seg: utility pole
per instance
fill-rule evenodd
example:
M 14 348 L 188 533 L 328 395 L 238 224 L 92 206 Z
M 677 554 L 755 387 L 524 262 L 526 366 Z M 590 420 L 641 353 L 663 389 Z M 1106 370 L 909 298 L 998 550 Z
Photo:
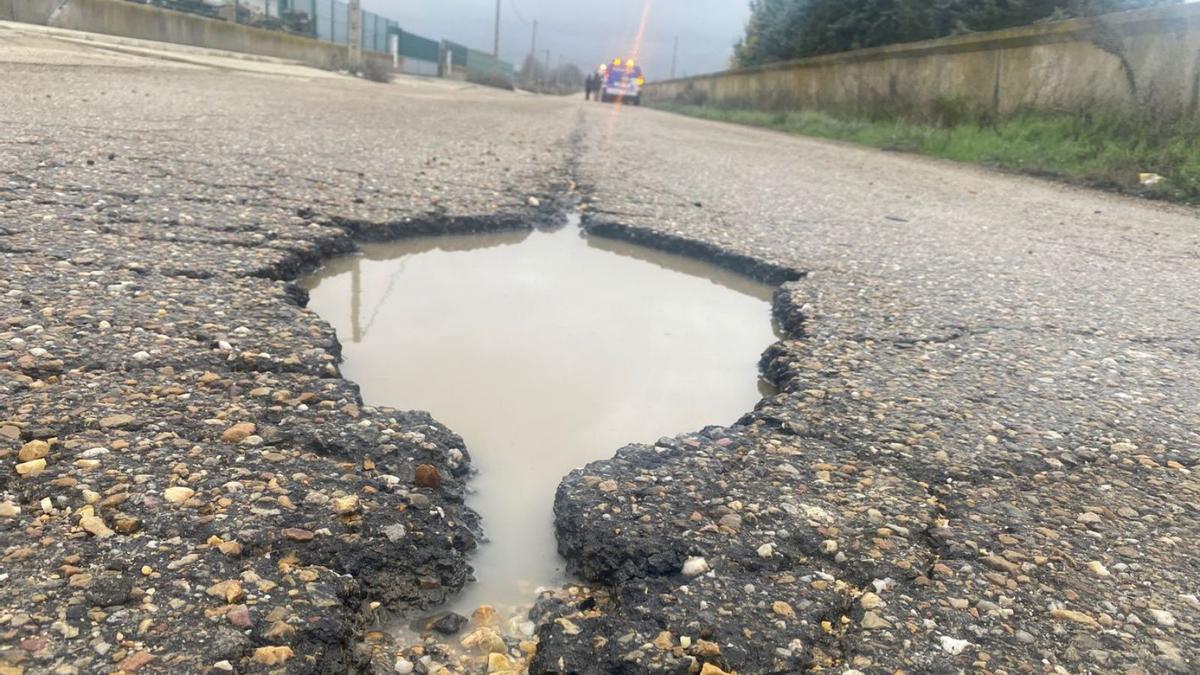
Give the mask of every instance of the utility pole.
M 530 54 L 530 57 L 534 59 L 536 58 L 536 51 L 538 28 L 538 21 L 534 19 L 533 23 L 532 38 Z
M 496 0 L 494 35 L 494 57 L 499 60 L 500 52 L 500 33 L 501 11 L 501 6 L 502 0 Z
M 675 79 L 676 73 L 677 57 L 678 53 L 679 39 L 677 35 L 674 40 L 674 44 L 672 60 L 670 74 L 670 79 Z
M 350 67 L 353 72 L 361 70 L 363 63 L 361 17 L 361 0 L 349 0 L 348 23 L 348 46 Z

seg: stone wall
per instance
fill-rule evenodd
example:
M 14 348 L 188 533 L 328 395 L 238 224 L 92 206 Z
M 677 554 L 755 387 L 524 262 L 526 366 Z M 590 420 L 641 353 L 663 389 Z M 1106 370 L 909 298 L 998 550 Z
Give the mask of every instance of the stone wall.
M 1101 110 L 1125 113 L 1147 109 L 1161 115 L 1200 115 L 1200 4 L 1185 4 L 922 42 L 875 48 L 649 84 L 643 93 L 648 101 L 668 101 L 779 110 L 808 108 L 870 116 L 904 113 L 938 114 L 953 109 L 1007 115 L 1028 110 Z
M 69 29 L 286 59 L 322 68 L 339 68 L 348 63 L 348 47 L 283 32 L 266 30 L 121 0 L 0 0 L 0 20 L 12 20 Z M 391 64 L 391 56 L 371 53 L 366 56 Z

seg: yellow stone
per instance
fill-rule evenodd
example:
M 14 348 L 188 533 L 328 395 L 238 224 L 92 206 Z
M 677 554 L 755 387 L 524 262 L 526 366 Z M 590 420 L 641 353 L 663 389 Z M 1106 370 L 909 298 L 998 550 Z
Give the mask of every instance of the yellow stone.
M 496 673 L 514 670 L 514 666 L 506 655 L 498 653 L 490 653 L 488 659 L 488 673 Z
M 107 526 L 101 518 L 97 516 L 85 516 L 80 519 L 80 526 L 88 533 L 98 538 L 106 538 L 115 534 Z
M 495 626 L 499 624 L 499 617 L 495 608 L 489 605 L 482 605 L 475 609 L 471 616 L 471 620 L 472 624 L 478 627 L 489 626 Z
M 359 500 L 357 496 L 353 495 L 335 498 L 332 501 L 333 508 L 336 513 L 345 515 L 354 513 L 359 510 Z
M 257 648 L 254 653 L 253 660 L 259 664 L 268 665 L 279 665 L 285 663 L 294 656 L 294 652 L 290 647 L 284 646 L 268 646 Z
M 178 486 L 164 489 L 164 497 L 169 503 L 179 504 L 185 502 L 192 497 L 195 493 L 194 489 Z
M 1070 621 L 1096 628 L 1100 627 L 1098 622 L 1093 618 L 1085 613 L 1077 611 L 1064 609 L 1052 609 L 1051 616 L 1056 619 Z
M 15 466 L 16 472 L 21 476 L 28 478 L 35 477 L 44 471 L 47 465 L 46 460 L 42 458 L 38 458 L 30 461 L 20 463 Z
M 660 650 L 666 651 L 672 649 L 673 645 L 673 638 L 670 631 L 661 631 L 653 642 L 654 646 Z
M 734 675 L 710 663 L 705 663 L 700 671 L 700 675 Z
M 244 597 L 244 591 L 241 584 L 235 580 L 226 580 L 217 583 L 207 589 L 207 595 L 224 599 L 227 603 L 232 604 L 240 600 Z
M 796 617 L 795 612 L 791 606 L 787 603 L 782 601 L 775 601 L 772 605 L 772 609 L 774 613 L 780 616 L 791 618 Z
M 39 440 L 33 440 L 23 445 L 18 454 L 18 460 L 21 462 L 27 462 L 48 456 L 49 446 L 45 441 Z
M 252 423 L 239 423 L 225 430 L 222 435 L 221 440 L 227 443 L 239 443 L 246 438 L 255 433 L 257 426 Z

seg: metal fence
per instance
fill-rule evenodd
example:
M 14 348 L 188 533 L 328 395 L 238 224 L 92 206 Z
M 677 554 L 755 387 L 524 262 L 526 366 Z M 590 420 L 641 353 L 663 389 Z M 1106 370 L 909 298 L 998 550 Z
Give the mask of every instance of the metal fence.
M 174 10 L 271 30 L 285 31 L 336 44 L 349 44 L 349 5 L 341 0 L 130 0 Z M 512 65 L 494 58 L 490 55 L 450 41 L 438 41 L 402 30 L 397 22 L 370 12 L 362 11 L 362 48 L 367 51 L 392 54 L 393 50 L 402 60 L 402 69 L 407 73 L 434 76 L 460 69 L 489 78 L 512 79 L 514 70 Z

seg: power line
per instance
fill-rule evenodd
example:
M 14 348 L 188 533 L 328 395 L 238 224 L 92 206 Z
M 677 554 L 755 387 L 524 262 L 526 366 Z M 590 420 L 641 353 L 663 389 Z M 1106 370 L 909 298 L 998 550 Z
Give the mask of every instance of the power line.
M 529 21 L 524 18 L 524 17 L 517 7 L 515 0 L 509 0 L 509 7 L 512 12 L 516 17 L 521 24 L 528 25 Z

